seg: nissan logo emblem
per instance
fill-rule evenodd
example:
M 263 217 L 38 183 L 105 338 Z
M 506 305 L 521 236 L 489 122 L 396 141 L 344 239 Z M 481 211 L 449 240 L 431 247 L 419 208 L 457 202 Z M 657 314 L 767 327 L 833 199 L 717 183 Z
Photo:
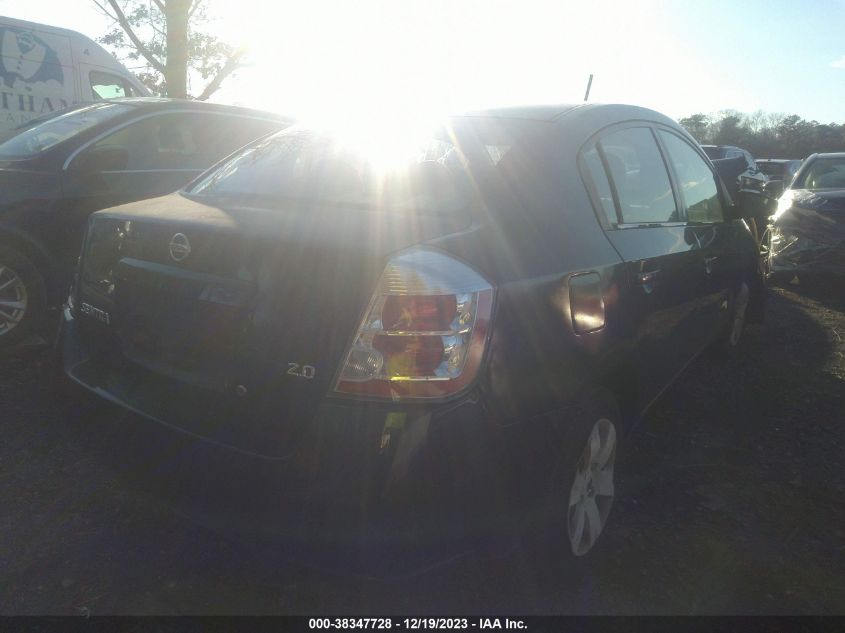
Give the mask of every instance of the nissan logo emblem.
M 181 233 L 177 233 L 171 238 L 169 245 L 169 252 L 172 259 L 177 262 L 183 262 L 191 253 L 191 246 L 187 236 Z

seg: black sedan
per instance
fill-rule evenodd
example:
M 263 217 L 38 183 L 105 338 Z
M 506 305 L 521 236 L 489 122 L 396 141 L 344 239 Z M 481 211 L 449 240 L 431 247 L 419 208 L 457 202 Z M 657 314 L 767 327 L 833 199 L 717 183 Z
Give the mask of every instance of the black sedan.
M 0 348 L 20 340 L 36 325 L 48 306 L 60 304 L 64 299 L 77 258 L 88 215 L 95 210 L 174 191 L 230 153 L 261 136 L 284 128 L 291 122 L 276 115 L 248 109 L 166 99 L 141 98 L 102 101 L 92 105 L 78 107 L 41 119 L 0 142 Z
M 805 160 L 789 187 L 780 198 L 769 236 L 770 251 L 769 268 L 774 276 L 783 278 L 792 277 L 796 274 L 807 276 L 830 275 L 845 276 L 845 153 L 821 153 L 812 155 Z
M 617 450 L 643 411 L 702 350 L 716 344 L 729 351 L 739 343 L 746 319 L 761 317 L 764 290 L 755 243 L 701 149 L 677 123 L 649 109 L 591 104 L 487 111 L 451 118 L 443 128 L 388 161 L 312 129 L 293 127 L 253 145 L 176 194 L 98 212 L 89 226 L 77 277 L 65 310 L 59 345 L 69 381 L 138 415 L 180 438 L 157 463 L 172 465 L 187 505 L 220 525 L 316 548 L 323 555 L 352 545 L 369 562 L 397 552 L 422 553 L 475 546 L 480 535 L 523 533 L 538 562 L 558 565 L 591 552 L 606 524 L 615 495 Z M 370 151 L 398 144 L 373 137 Z

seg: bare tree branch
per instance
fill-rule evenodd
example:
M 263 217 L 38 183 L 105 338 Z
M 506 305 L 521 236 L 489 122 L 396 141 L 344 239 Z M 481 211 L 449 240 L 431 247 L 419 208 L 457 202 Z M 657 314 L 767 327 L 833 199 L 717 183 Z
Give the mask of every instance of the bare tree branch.
M 212 80 L 208 83 L 203 91 L 196 99 L 200 101 L 205 101 L 215 92 L 219 89 L 226 77 L 236 70 L 240 64 L 241 59 L 246 52 L 246 48 L 240 48 L 232 53 Z
M 116 15 L 110 17 L 116 20 L 130 39 L 137 50 L 149 63 L 155 69 L 163 74 L 165 71 L 165 65 L 158 59 L 152 53 L 143 43 L 135 33 L 118 3 L 117 0 L 106 0 Z M 98 0 L 93 0 L 102 10 L 108 13 Z
M 164 5 L 162 0 L 150 0 L 148 3 L 149 25 L 155 33 L 159 35 L 162 39 L 166 38 L 166 32 L 156 24 L 156 20 L 153 19 L 153 4 L 157 7 L 162 14 L 164 14 Z
M 193 0 L 188 13 L 188 19 L 190 20 L 193 16 L 195 12 L 201 5 L 203 1 L 204 0 Z
M 92 0 L 95 5 L 99 8 L 102 13 L 117 23 L 118 18 L 110 12 L 108 10 L 102 3 L 97 0 Z

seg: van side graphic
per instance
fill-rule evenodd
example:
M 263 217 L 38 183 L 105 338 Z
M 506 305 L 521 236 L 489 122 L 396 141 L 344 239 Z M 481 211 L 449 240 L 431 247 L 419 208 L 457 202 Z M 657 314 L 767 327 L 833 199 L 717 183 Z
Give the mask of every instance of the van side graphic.
M 54 80 L 63 86 L 64 82 L 64 75 L 57 53 L 45 42 L 32 32 L 8 27 L 0 27 L 0 74 L 6 87 L 13 87 L 17 78 L 26 83 L 43 82 Z

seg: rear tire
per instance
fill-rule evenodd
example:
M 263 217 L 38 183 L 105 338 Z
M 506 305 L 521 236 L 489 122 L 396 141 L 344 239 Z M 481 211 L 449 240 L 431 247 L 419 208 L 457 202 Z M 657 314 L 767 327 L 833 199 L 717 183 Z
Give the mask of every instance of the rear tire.
M 747 322 L 751 293 L 748 285 L 744 280 L 730 298 L 730 318 L 723 331 L 717 340 L 714 347 L 722 356 L 729 357 L 734 355 L 741 345 Z
M 605 389 L 597 389 L 576 406 L 572 417 L 560 422 L 561 450 L 559 462 L 551 481 L 545 501 L 545 511 L 537 524 L 527 529 L 523 537 L 522 550 L 535 571 L 552 582 L 568 575 L 586 572 L 593 552 L 599 547 L 611 512 L 615 493 L 615 466 L 619 443 L 623 430 L 620 412 L 615 400 Z
M 0 244 L 0 349 L 8 348 L 24 339 L 42 324 L 47 302 L 44 279 L 33 263 L 20 252 L 8 246 Z

